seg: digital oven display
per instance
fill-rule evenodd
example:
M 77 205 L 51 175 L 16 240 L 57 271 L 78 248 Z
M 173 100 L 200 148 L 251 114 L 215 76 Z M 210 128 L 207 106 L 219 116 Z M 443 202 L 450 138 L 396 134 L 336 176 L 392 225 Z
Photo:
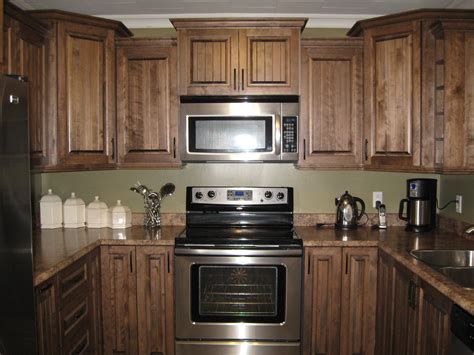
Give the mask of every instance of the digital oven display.
M 227 190 L 227 200 L 230 201 L 241 201 L 239 200 L 247 201 L 251 201 L 253 197 L 252 190 Z

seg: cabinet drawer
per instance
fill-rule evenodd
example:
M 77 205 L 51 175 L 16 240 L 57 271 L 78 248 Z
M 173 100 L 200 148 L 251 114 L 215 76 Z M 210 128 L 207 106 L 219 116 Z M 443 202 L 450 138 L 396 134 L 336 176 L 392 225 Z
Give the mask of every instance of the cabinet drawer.
M 70 299 L 75 298 L 79 296 L 79 294 L 83 294 L 87 293 L 88 287 L 88 267 L 87 263 L 85 259 L 81 259 L 81 260 L 64 270 L 59 276 L 59 295 L 61 307 L 65 307 Z
M 90 315 L 89 305 L 88 298 L 85 299 L 77 304 L 75 304 L 71 307 L 66 308 L 61 311 L 60 318 L 61 336 L 66 337 L 70 334 L 75 332 L 76 328 L 78 328 L 84 322 L 88 323 Z

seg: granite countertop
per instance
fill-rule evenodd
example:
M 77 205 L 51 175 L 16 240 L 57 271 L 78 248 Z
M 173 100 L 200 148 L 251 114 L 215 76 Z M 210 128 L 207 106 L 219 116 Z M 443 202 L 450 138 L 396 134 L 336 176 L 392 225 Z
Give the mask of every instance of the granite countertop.
M 415 249 L 474 249 L 474 240 L 466 239 L 457 235 L 439 231 L 422 234 L 406 232 L 403 227 L 390 227 L 386 230 L 379 231 L 368 228 L 360 228 L 356 230 L 336 230 L 330 226 L 318 228 L 308 226 L 295 228 L 305 247 L 378 247 L 431 285 L 441 293 L 446 296 L 472 314 L 474 314 L 474 290 L 463 288 L 423 263 L 410 256 L 409 251 Z M 185 226 L 165 226 L 156 231 L 152 232 L 140 226 L 135 226 L 124 230 L 113 230 L 108 228 L 94 229 L 41 230 L 36 233 L 34 240 L 35 276 L 35 286 L 46 280 L 78 259 L 99 245 L 155 245 L 174 246 L 174 240 L 181 232 Z

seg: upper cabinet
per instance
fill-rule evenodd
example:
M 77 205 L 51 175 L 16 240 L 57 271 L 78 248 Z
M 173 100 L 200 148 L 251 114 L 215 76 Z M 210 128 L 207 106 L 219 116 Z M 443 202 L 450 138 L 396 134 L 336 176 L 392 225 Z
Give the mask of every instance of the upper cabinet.
M 297 95 L 299 91 L 300 34 L 307 20 L 301 19 L 288 19 L 283 20 L 265 19 L 260 20 L 246 19 L 231 19 L 227 20 L 215 19 L 202 20 L 198 19 L 175 19 L 171 21 L 178 31 L 179 75 L 179 95 L 239 95 L 248 94 L 253 95 L 272 94 Z
M 430 29 L 437 20 L 447 18 L 458 20 L 465 18 L 473 18 L 474 12 L 463 10 L 418 10 L 361 21 L 348 32 L 349 36 L 364 36 L 364 157 L 365 167 L 369 169 L 411 171 L 438 171 L 442 166 L 442 158 L 439 153 L 441 148 L 440 143 L 443 137 L 442 121 L 436 104 L 444 94 L 437 91 L 436 76 L 439 75 L 435 50 L 436 40 Z
M 50 131 L 56 133 L 56 154 L 52 154 L 50 164 L 55 169 L 65 169 L 74 168 L 83 169 L 112 167 L 115 161 L 115 43 L 115 36 L 129 36 L 130 32 L 119 22 L 59 11 L 33 11 L 29 13 L 50 28 L 50 34 L 47 46 L 49 65 L 48 73 L 47 110 Z
M 356 39 L 302 40 L 301 57 L 300 133 L 299 139 L 300 149 L 298 166 L 304 168 L 359 168 L 362 163 L 362 149 L 363 77 L 363 55 L 362 40 Z
M 178 99 L 177 94 L 177 52 L 176 39 L 123 39 L 117 40 L 117 132 L 118 162 L 119 166 L 159 167 L 180 165 L 177 149 Z

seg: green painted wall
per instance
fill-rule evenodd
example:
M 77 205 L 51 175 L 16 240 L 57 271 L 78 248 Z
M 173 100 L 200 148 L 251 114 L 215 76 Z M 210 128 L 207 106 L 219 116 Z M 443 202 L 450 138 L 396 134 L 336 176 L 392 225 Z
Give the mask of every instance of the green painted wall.
M 442 205 L 451 200 L 454 200 L 456 195 L 463 195 L 463 212 L 460 214 L 455 212 L 455 204 L 452 204 L 440 213 L 451 218 L 452 218 L 470 223 L 474 223 L 474 175 L 442 175 L 440 178 L 440 184 L 441 188 L 440 201 Z
M 405 180 L 420 175 L 397 173 L 387 173 L 360 171 L 315 171 L 299 170 L 290 164 L 189 164 L 182 169 L 176 170 L 130 170 L 54 173 L 41 174 L 42 193 L 46 193 L 50 187 L 64 199 L 73 191 L 88 203 L 97 195 L 110 206 L 119 198 L 135 212 L 143 211 L 142 198 L 128 189 L 138 180 L 156 191 L 166 182 L 173 182 L 176 186 L 176 193 L 164 202 L 163 212 L 185 212 L 185 187 L 195 185 L 221 185 L 290 186 L 295 187 L 295 211 L 301 213 L 335 213 L 334 198 L 341 195 L 347 189 L 350 193 L 363 199 L 369 207 L 368 211 L 372 212 L 372 191 L 383 191 L 388 212 L 397 212 L 400 199 L 405 195 Z M 436 178 L 440 176 L 427 174 L 422 176 Z

